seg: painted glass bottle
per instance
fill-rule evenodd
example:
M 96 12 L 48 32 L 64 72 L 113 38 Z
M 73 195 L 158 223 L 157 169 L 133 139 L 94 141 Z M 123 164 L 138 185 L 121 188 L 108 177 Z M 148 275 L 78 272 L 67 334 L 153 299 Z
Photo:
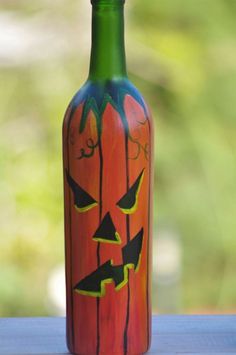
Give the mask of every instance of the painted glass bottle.
M 66 283 L 67 305 L 67 342 L 69 350 L 76 354 L 117 354 L 141 354 L 146 352 L 150 346 L 151 330 L 151 257 L 152 235 L 151 231 L 152 219 L 152 153 L 153 139 L 150 113 L 141 95 L 127 78 L 124 43 L 124 0 L 92 0 L 93 11 L 92 20 L 92 46 L 89 78 L 72 100 L 65 115 L 63 126 L 64 196 L 65 214 Z

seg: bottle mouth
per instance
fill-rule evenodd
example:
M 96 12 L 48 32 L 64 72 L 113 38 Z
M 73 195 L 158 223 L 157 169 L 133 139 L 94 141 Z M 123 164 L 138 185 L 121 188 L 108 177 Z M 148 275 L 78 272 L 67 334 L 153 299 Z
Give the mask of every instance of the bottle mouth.
M 121 5 L 125 3 L 125 0 L 91 0 L 91 4 L 94 5 Z

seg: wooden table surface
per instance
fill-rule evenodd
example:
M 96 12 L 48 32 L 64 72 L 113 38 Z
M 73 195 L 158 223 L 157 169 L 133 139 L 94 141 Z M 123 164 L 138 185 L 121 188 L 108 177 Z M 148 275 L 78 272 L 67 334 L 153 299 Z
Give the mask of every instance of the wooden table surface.
M 153 319 L 153 334 L 152 347 L 149 354 L 167 354 L 171 355 L 176 354 L 226 354 L 236 354 L 236 316 L 155 316 Z M 65 342 L 65 318 L 2 318 L 0 321 L 0 355 L 25 355 L 32 354 L 36 355 L 47 354 L 68 354 Z

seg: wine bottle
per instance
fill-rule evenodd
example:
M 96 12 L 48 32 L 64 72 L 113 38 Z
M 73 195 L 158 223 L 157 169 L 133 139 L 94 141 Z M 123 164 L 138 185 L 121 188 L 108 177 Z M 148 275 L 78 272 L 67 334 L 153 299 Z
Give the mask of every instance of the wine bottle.
M 96 354 L 141 354 L 146 352 L 150 346 L 151 332 L 151 305 L 152 191 L 153 171 L 152 164 L 153 130 L 150 112 L 141 95 L 127 77 L 124 40 L 124 0 L 92 0 L 92 46 L 89 76 L 83 87 L 76 93 L 66 112 L 63 125 L 63 159 L 64 181 L 66 284 L 67 306 L 67 342 L 69 350 L 75 354 L 91 355 Z

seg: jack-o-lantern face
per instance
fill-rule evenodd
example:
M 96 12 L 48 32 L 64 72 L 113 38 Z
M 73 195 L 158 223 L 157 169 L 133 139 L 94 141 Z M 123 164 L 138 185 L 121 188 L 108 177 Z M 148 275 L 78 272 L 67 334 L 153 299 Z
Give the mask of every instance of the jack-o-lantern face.
M 151 126 L 145 104 L 136 90 L 127 81 L 121 82 L 106 83 L 106 86 L 88 83 L 74 99 L 64 122 L 64 165 L 66 257 L 67 293 L 67 320 L 69 345 L 72 352 L 84 354 L 130 354 L 143 353 L 147 350 L 150 339 L 150 291 L 151 235 L 150 231 L 151 211 L 151 190 L 150 186 L 151 174 Z M 115 337 L 107 337 L 112 328 Z
M 128 281 L 128 269 L 133 269 L 137 272 L 140 260 L 143 240 L 143 227 L 138 233 L 127 245 L 122 248 L 122 253 L 123 265 L 114 265 L 112 259 L 106 262 L 89 275 L 83 279 L 74 287 L 75 291 L 83 295 L 101 297 L 105 295 L 105 284 L 114 282 L 116 290 L 120 290 Z M 79 213 L 83 213 L 98 205 L 97 201 L 77 183 L 74 180 L 66 170 L 67 181 L 73 193 L 74 199 L 74 205 Z M 139 175 L 131 187 L 117 203 L 117 207 L 125 214 L 134 214 L 138 207 L 138 197 L 144 174 L 144 169 Z M 109 212 L 108 211 L 94 234 L 92 239 L 97 242 L 104 243 L 110 243 L 121 244 L 121 239 L 119 234 L 117 231 Z

